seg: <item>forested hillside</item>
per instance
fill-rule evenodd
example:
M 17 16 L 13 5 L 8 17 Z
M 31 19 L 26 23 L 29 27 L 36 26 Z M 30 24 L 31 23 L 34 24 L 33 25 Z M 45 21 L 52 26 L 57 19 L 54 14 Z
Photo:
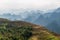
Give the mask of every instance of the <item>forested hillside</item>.
M 3 20 L 0 21 L 0 40 L 59 40 L 59 37 L 54 35 L 53 32 L 48 31 L 47 29 L 42 26 L 37 25 L 30 23 L 22 21 L 11 21 L 3 19 Z

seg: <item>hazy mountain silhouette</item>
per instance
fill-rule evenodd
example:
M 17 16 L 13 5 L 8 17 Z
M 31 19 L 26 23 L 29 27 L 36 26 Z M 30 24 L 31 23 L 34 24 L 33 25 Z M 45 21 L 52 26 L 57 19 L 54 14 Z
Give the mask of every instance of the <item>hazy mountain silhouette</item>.
M 46 26 L 47 29 L 52 31 L 53 32 L 60 34 L 60 27 L 56 21 L 53 21 Z

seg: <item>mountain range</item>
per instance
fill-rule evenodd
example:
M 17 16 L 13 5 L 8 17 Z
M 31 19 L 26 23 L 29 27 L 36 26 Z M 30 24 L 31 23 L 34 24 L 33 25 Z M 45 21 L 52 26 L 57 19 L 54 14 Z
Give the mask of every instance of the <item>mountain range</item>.
M 58 9 L 55 9 L 51 11 L 46 12 L 44 13 L 43 11 L 37 10 L 31 10 L 30 12 L 26 11 L 27 12 L 23 12 L 20 14 L 24 13 L 24 15 L 19 15 L 21 14 L 17 15 L 14 14 L 12 15 L 9 13 L 1 15 L 0 16 L 2 18 L 6 18 L 10 20 L 14 20 L 12 21 L 17 20 L 21 20 L 33 23 L 38 25 L 42 25 L 46 27 L 48 29 L 52 31 L 60 34 L 60 30 L 59 32 L 60 28 L 60 8 L 56 8 Z

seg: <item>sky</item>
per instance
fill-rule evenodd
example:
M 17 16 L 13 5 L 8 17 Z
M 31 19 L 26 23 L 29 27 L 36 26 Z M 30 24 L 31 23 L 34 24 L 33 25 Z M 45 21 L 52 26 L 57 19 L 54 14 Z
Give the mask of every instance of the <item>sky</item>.
M 60 0 L 0 0 L 0 12 L 6 11 L 9 10 L 15 10 L 19 9 L 17 10 L 26 9 L 37 9 L 45 10 L 49 9 L 47 10 L 56 8 L 60 7 Z

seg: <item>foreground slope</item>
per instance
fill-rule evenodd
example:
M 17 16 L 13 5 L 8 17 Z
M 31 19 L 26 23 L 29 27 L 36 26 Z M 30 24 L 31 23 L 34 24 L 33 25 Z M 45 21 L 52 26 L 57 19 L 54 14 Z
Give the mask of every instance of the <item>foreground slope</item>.
M 0 40 L 59 40 L 59 38 L 57 36 L 53 35 L 53 33 L 49 31 L 45 28 L 42 26 L 37 25 L 30 23 L 22 21 L 0 21 Z M 4 20 L 5 20 L 5 19 L 4 18 Z

